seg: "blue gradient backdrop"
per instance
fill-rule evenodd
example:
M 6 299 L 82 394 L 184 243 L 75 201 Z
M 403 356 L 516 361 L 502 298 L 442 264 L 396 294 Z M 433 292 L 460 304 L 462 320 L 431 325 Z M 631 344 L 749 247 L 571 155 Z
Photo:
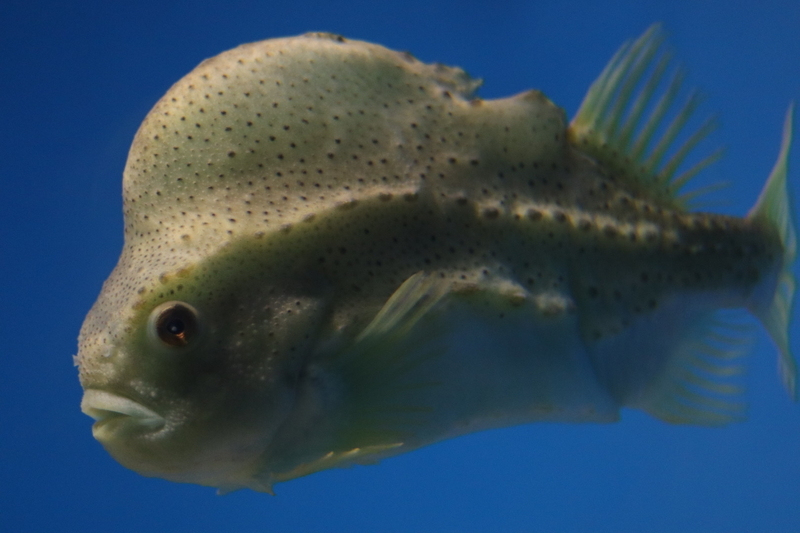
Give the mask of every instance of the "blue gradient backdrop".
M 205 58 L 245 42 L 321 29 L 411 52 L 422 60 L 457 65 L 486 80 L 480 94 L 487 99 L 539 87 L 572 117 L 588 87 L 623 40 L 637 36 L 655 21 L 662 21 L 677 55 L 688 67 L 688 80 L 707 96 L 701 112 L 719 114 L 721 126 L 704 147 L 727 146 L 726 158 L 703 173 L 701 182 L 729 181 L 730 187 L 713 195 L 721 212 L 744 214 L 754 201 L 776 157 L 784 113 L 791 100 L 800 100 L 800 3 L 793 1 L 520 2 L 512 1 L 283 2 L 223 1 L 56 2 L 5 0 L 0 4 L 0 465 L 0 531 L 641 531 L 800 531 L 800 410 L 779 387 L 773 348 L 760 332 L 749 362 L 749 419 L 746 423 L 715 429 L 670 426 L 635 412 L 625 412 L 620 423 L 609 426 L 540 424 L 493 431 L 445 442 L 371 466 L 325 472 L 277 486 L 277 497 L 243 491 L 220 497 L 211 489 L 144 478 L 117 465 L 90 436 L 91 420 L 78 411 L 81 392 L 71 359 L 82 320 L 114 264 L 122 245 L 121 174 L 132 137 L 144 115 L 169 86 Z M 800 157 L 795 157 L 791 187 L 800 188 Z M 793 331 L 793 349 L 800 354 L 800 335 Z

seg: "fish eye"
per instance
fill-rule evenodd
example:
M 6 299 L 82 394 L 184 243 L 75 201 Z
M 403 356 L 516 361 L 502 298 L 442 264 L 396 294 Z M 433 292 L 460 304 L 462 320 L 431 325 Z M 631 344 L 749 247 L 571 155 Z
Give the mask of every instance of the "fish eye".
M 198 315 L 196 310 L 190 305 L 183 302 L 171 301 L 160 305 L 153 310 L 150 317 L 150 331 L 164 344 L 171 347 L 182 347 L 187 345 L 198 336 Z

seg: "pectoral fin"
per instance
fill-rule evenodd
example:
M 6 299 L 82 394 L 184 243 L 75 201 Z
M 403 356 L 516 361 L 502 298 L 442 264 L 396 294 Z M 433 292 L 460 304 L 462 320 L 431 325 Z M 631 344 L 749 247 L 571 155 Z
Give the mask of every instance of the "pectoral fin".
M 387 446 L 399 446 L 407 435 L 413 432 L 415 426 L 423 423 L 425 415 L 433 407 L 419 403 L 416 391 L 436 386 L 436 381 L 415 370 L 445 349 L 437 341 L 437 332 L 420 325 L 435 310 L 450 289 L 450 283 L 419 271 L 407 279 L 393 294 L 367 327 L 359 334 L 354 343 L 335 357 L 332 363 L 341 377 L 346 389 L 346 424 L 337 437 L 337 449 L 383 449 Z M 358 455 L 363 458 L 367 452 L 362 450 Z

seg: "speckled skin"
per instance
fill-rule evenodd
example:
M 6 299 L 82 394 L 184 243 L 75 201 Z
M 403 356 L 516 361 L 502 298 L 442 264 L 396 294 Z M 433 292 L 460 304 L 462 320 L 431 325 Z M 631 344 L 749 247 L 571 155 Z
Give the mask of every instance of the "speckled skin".
M 120 462 L 145 474 L 229 488 L 245 486 L 268 491 L 272 483 L 328 467 L 379 458 L 476 429 L 534 420 L 615 420 L 619 406 L 651 407 L 641 396 L 659 378 L 676 343 L 715 310 L 772 298 L 783 251 L 776 231 L 750 220 L 684 211 L 630 177 L 613 173 L 573 144 L 563 111 L 536 90 L 489 102 L 472 96 L 477 84 L 458 69 L 421 63 L 409 55 L 323 33 L 244 45 L 206 61 L 172 87 L 146 118 L 135 138 L 124 174 L 125 248 L 80 334 L 78 361 L 83 388 L 113 392 L 163 415 L 166 424 L 156 433 L 112 420 L 94 433 Z M 359 335 L 402 284 L 420 271 L 445 295 L 394 347 L 375 347 L 356 357 Z M 179 353 L 159 344 L 147 328 L 152 309 L 169 300 L 189 302 L 199 312 L 200 336 Z M 389 405 L 382 394 L 426 412 L 424 421 L 366 422 L 393 408 L 364 415 L 364 405 Z M 367 358 L 379 351 L 422 354 L 408 370 L 365 370 Z M 392 393 L 392 375 L 405 384 Z M 438 346 L 439 355 L 427 353 L 422 345 Z M 470 339 L 475 350 L 458 345 L 459 339 Z

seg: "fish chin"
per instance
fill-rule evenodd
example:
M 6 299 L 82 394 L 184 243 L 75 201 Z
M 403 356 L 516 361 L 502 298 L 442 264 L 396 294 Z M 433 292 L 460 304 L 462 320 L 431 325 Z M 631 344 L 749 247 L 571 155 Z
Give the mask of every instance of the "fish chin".
M 166 422 L 162 416 L 133 400 L 104 391 L 93 389 L 84 391 L 81 407 L 81 411 L 95 420 L 92 430 L 94 437 L 99 441 L 104 444 L 122 433 L 129 434 L 133 432 L 142 433 L 147 433 L 160 430 Z

